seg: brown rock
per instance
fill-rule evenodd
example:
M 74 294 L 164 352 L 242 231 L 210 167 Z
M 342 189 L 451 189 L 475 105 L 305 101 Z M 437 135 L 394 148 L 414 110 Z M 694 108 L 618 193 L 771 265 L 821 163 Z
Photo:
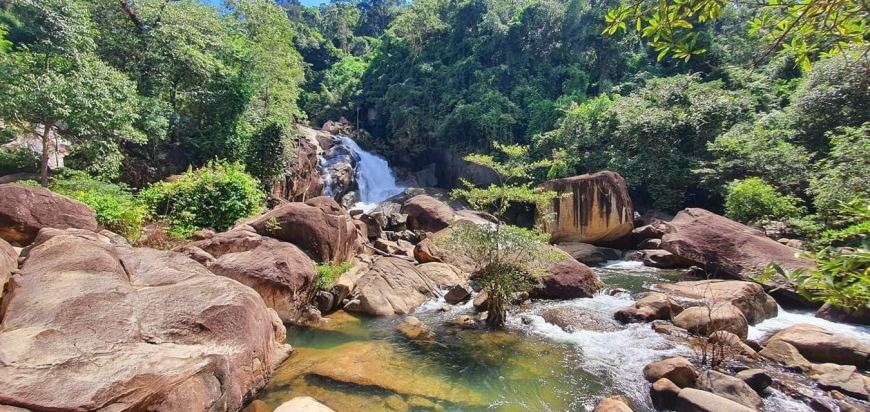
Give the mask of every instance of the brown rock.
M 754 349 L 748 345 L 742 342 L 738 336 L 732 333 L 723 330 L 714 332 L 708 337 L 708 341 L 713 344 L 718 344 L 724 347 L 730 348 L 733 351 L 753 359 L 758 359 L 758 354 Z
M 695 387 L 715 394 L 738 403 L 747 407 L 759 410 L 763 407 L 763 402 L 760 396 L 747 384 L 742 380 L 713 370 L 709 370 L 702 373 L 697 380 Z
M 411 198 L 404 203 L 401 209 L 401 213 L 408 215 L 408 227 L 413 230 L 421 230 L 429 232 L 436 232 L 446 228 L 452 223 L 454 216 L 454 210 L 447 204 L 427 195 L 419 195 Z
M 332 409 L 320 403 L 312 397 L 306 396 L 298 396 L 288 401 L 283 403 L 272 412 L 334 412 Z
M 599 317 L 592 314 L 587 311 L 569 307 L 562 307 L 547 310 L 541 313 L 541 317 L 547 322 L 558 326 L 565 331 L 571 333 L 583 330 L 590 331 L 615 331 L 619 330 L 618 324 L 611 319 Z
M 113 246 L 105 236 L 79 231 L 42 230 L 19 274 L 13 276 L 11 292 L 4 298 L 5 313 L 0 338 L 0 398 L 2 402 L 38 410 L 173 410 L 196 411 L 239 410 L 248 396 L 263 384 L 291 350 L 284 342 L 286 330 L 278 317 L 253 290 L 227 278 L 216 276 L 182 254 L 150 249 Z
M 546 274 L 541 277 L 542 288 L 536 288 L 530 293 L 535 297 L 545 299 L 569 299 L 585 297 L 590 297 L 604 286 L 603 282 L 585 265 L 566 255 L 562 259 L 549 268 Z
M 825 303 L 816 313 L 816 317 L 836 322 L 845 323 L 852 323 L 864 325 L 870 325 L 870 307 L 864 306 L 857 309 L 851 309 L 832 305 L 829 303 Z
M 647 294 L 632 305 L 621 309 L 615 313 L 614 318 L 623 323 L 630 323 L 649 322 L 662 319 L 670 320 L 683 311 L 682 307 L 663 293 L 652 292 Z
M 711 308 L 705 307 L 692 307 L 685 310 L 675 317 L 673 320 L 674 325 L 683 328 L 692 333 L 704 336 L 708 336 L 714 332 L 723 330 L 730 332 L 738 336 L 741 340 L 746 339 L 748 332 L 748 325 L 742 312 L 736 307 L 728 303 L 724 303 Z
M 380 257 L 375 259 L 370 269 L 360 277 L 356 284 L 354 295 L 358 295 L 359 307 L 345 307 L 346 310 L 352 310 L 376 316 L 388 316 L 396 314 L 407 314 L 430 298 L 437 296 L 438 284 L 428 276 L 410 263 L 400 258 Z
M 868 385 L 870 385 L 870 379 L 863 377 L 854 365 L 836 365 L 828 372 L 816 377 L 820 388 L 827 390 L 836 390 L 860 400 L 868 400 Z
M 640 251 L 643 253 L 643 263 L 645 266 L 659 268 L 668 269 L 687 268 L 693 265 L 694 262 L 673 254 L 667 251 L 659 249 L 649 249 Z
M 3 298 L 5 285 L 9 280 L 14 270 L 18 268 L 18 255 L 11 245 L 4 240 L 0 238 L 0 299 Z
M 352 219 L 348 213 L 329 197 L 322 196 L 300 203 L 296 202 L 282 205 L 248 223 L 259 234 L 294 244 L 318 262 L 329 262 L 338 263 L 350 260 L 361 248 L 361 240 Z
M 445 301 L 450 304 L 456 304 L 460 303 L 468 298 L 471 294 L 471 290 L 467 285 L 457 284 L 450 289 L 444 296 Z
M 755 410 L 742 405 L 738 403 L 709 392 L 701 390 L 689 388 L 681 390 L 676 400 L 674 410 L 678 412 L 754 412 Z
M 661 239 L 645 239 L 637 244 L 636 248 L 639 250 L 654 250 L 661 249 Z
M 644 378 L 649 382 L 653 383 L 663 378 L 667 378 L 679 387 L 684 388 L 694 386 L 698 373 L 697 369 L 687 359 L 680 357 L 675 357 L 652 363 L 645 366 L 643 370 Z
M 752 282 L 713 280 L 702 280 L 700 281 L 686 281 L 669 284 L 665 283 L 656 285 L 656 289 L 680 297 L 692 299 L 704 299 L 716 305 L 725 302 L 729 303 L 739 308 L 751 326 L 764 320 L 775 317 L 779 311 L 775 300 L 764 292 L 763 288 L 759 284 Z
M 427 325 L 421 322 L 418 318 L 411 316 L 407 316 L 401 325 L 399 325 L 397 329 L 410 340 L 428 341 L 432 341 L 435 339 L 435 335 Z
M 667 378 L 661 378 L 653 383 L 650 389 L 650 396 L 654 406 L 658 410 L 673 410 L 677 398 L 681 390 L 682 389 Z
M 600 247 L 585 243 L 579 242 L 567 242 L 556 245 L 558 248 L 567 253 L 572 257 L 582 263 L 588 265 L 594 265 L 607 262 L 609 260 L 618 260 L 621 256 L 621 252 L 615 249 Z
M 318 139 L 316 137 L 318 133 L 312 129 L 300 126 L 299 130 L 303 136 L 294 140 L 295 154 L 294 158 L 288 166 L 286 177 L 272 186 L 271 195 L 277 198 L 285 199 L 294 202 L 301 202 L 324 195 L 324 182 L 317 168 L 318 161 L 316 143 Z
M 762 232 L 700 208 L 690 208 L 682 211 L 668 224 L 668 233 L 662 237 L 662 248 L 674 254 L 698 263 L 712 275 L 750 281 L 762 272 L 769 263 L 777 263 L 789 270 L 809 266 L 811 262 L 796 258 L 794 249 L 785 246 L 765 236 Z M 764 283 L 765 289 L 769 290 L 781 286 L 789 287 L 787 280 L 781 277 L 773 277 Z M 799 302 L 806 302 L 791 289 L 786 288 L 777 292 L 777 296 Z
M 740 379 L 757 392 L 760 393 L 762 392 L 773 383 L 772 378 L 762 369 L 749 369 L 738 372 L 734 377 Z
M 768 343 L 776 341 L 782 341 L 793 345 L 803 356 L 811 361 L 823 363 L 827 362 L 845 365 L 854 365 L 866 369 L 868 365 L 868 357 L 870 357 L 870 345 L 849 337 L 833 333 L 819 327 L 807 324 L 796 324 L 777 333 L 768 339 Z
M 391 255 L 397 255 L 401 254 L 402 250 L 397 243 L 387 240 L 379 238 L 375 240 L 373 244 L 374 248 L 381 251 Z
M 542 188 L 555 191 L 560 194 L 568 194 L 568 197 L 558 197 L 553 200 L 548 210 L 539 211 L 539 219 L 544 225 L 545 231 L 549 233 L 553 243 L 576 241 L 589 243 L 615 241 L 630 233 L 633 228 L 633 208 L 624 179 L 615 172 L 601 172 L 548 181 L 541 184 Z M 555 214 L 553 222 L 547 222 L 541 219 L 541 212 Z
M 802 372 L 806 371 L 810 369 L 810 364 L 808 360 L 802 356 L 796 348 L 787 342 L 781 341 L 771 341 L 759 353 L 760 356 L 766 359 L 777 363 L 789 369 Z
M 633 412 L 633 409 L 629 405 L 628 399 L 623 396 L 614 396 L 605 399 L 600 402 L 593 410 L 593 412 Z
M 16 243 L 22 246 L 28 245 L 34 241 L 40 229 L 45 228 L 56 228 L 60 229 L 77 228 L 96 231 L 98 227 L 95 212 L 83 203 L 54 193 L 46 189 L 10 183 L 0 185 L 0 238 L 10 243 Z
M 416 266 L 416 269 L 425 275 L 428 279 L 432 280 L 439 289 L 443 289 L 450 288 L 456 285 L 467 283 L 467 277 L 458 267 L 445 263 L 431 262 L 429 263 L 421 264 Z
M 443 260 L 444 253 L 430 238 L 421 240 L 415 247 L 413 253 L 416 260 L 421 263 L 438 262 L 442 262 Z
M 374 217 L 370 215 L 366 214 L 362 214 L 356 219 L 365 224 L 366 228 L 366 233 L 369 238 L 377 238 L 381 236 L 382 231 L 382 227 L 379 221 Z

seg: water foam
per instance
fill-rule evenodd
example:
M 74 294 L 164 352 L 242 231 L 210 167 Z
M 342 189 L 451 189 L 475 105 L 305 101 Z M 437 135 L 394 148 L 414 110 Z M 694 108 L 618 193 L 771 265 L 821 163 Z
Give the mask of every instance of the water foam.
M 354 140 L 346 136 L 340 136 L 340 141 L 358 155 L 359 159 L 356 166 L 356 171 L 358 178 L 359 193 L 361 201 L 354 205 L 354 208 L 358 208 L 368 212 L 375 208 L 378 204 L 390 197 L 397 195 L 403 192 L 405 188 L 397 185 L 395 177 L 386 160 L 379 156 L 361 149 Z

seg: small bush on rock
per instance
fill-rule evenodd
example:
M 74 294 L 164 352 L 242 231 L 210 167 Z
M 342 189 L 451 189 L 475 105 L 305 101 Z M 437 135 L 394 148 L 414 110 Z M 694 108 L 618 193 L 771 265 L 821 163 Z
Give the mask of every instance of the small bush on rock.
M 244 166 L 237 163 L 211 162 L 197 170 L 189 170 L 180 178 L 171 182 L 157 182 L 140 193 L 140 198 L 155 216 L 165 219 L 172 227 L 171 232 L 174 237 L 188 238 L 196 229 L 211 228 L 220 231 L 230 228 L 237 220 L 255 215 L 261 211 L 264 195 L 259 188 L 260 182 L 245 172 Z
M 328 262 L 321 264 L 316 264 L 315 268 L 317 275 L 315 279 L 313 288 L 315 292 L 323 290 L 328 290 L 332 287 L 334 282 L 343 274 L 354 266 L 351 262 L 344 262 L 336 266 Z
M 756 223 L 763 219 L 780 219 L 797 218 L 804 214 L 805 210 L 799 206 L 800 200 L 794 197 L 784 195 L 776 190 L 773 186 L 766 184 L 762 179 L 754 177 L 741 180 L 736 180 L 728 185 L 725 206 L 726 216 L 741 223 L 750 224 Z

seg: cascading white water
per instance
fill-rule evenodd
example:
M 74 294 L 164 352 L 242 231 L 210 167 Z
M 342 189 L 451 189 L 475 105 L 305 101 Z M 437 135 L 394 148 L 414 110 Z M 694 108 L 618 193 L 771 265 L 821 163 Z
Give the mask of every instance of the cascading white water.
M 397 185 L 396 180 L 386 160 L 374 154 L 361 149 L 355 141 L 346 136 L 340 136 L 340 141 L 358 155 L 359 159 L 356 168 L 358 179 L 359 193 L 361 201 L 353 206 L 368 212 L 380 203 L 388 198 L 403 192 L 405 188 Z

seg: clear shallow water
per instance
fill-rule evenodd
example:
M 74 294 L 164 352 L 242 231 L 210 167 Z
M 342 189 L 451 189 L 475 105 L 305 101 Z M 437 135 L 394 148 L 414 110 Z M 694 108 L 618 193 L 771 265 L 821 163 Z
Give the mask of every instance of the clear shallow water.
M 612 320 L 615 311 L 632 303 L 632 294 L 648 290 L 657 283 L 679 280 L 676 272 L 644 267 L 633 262 L 611 262 L 594 270 L 610 288 L 624 288 L 630 293 L 601 294 L 589 299 L 535 302 L 510 312 L 506 333 L 445 327 L 445 322 L 461 314 L 475 315 L 471 302 L 452 307 L 449 312 L 440 311 L 445 305 L 444 299 L 434 299 L 421 306 L 414 315 L 433 329 L 438 337 L 433 344 L 410 341 L 396 330 L 402 319 L 358 317 L 342 312 L 331 315 L 331 321 L 318 328 L 288 327 L 288 342 L 296 349 L 245 412 L 271 411 L 280 404 L 297 396 L 312 396 L 338 412 L 385 411 L 591 411 L 602 398 L 615 395 L 627 395 L 637 411 L 649 411 L 648 384 L 642 377 L 642 369 L 646 364 L 671 356 L 690 356 L 688 349 L 653 331 L 648 324 L 621 325 Z M 807 315 L 781 311 L 780 316 L 751 328 L 750 337 L 763 335 L 796 323 L 811 323 L 864 340 L 870 339 L 867 328 L 830 323 Z M 770 411 L 799 411 L 808 409 L 778 392 L 764 400 Z M 579 317 L 579 326 L 565 330 L 544 320 L 555 313 Z

